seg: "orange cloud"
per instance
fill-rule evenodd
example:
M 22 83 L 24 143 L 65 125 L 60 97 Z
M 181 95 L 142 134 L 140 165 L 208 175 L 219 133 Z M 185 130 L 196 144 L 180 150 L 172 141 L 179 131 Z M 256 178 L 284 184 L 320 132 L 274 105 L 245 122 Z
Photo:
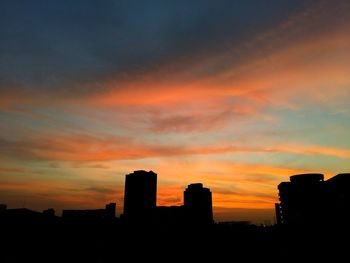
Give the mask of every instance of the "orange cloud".
M 102 137 L 82 135 L 78 136 L 66 136 L 52 135 L 49 137 L 39 137 L 26 140 L 14 141 L 1 140 L 0 143 L 3 149 L 1 155 L 9 157 L 21 158 L 31 160 L 63 161 L 76 162 L 94 162 L 116 160 L 127 160 L 157 157 L 186 156 L 195 155 L 207 155 L 228 154 L 241 153 L 246 154 L 275 152 L 276 153 L 289 153 L 305 155 L 321 155 L 332 156 L 342 158 L 350 158 L 350 150 L 341 148 L 306 145 L 287 145 L 270 147 L 264 146 L 247 146 L 236 143 L 237 146 L 226 145 L 222 146 L 193 146 L 162 144 L 150 144 L 143 142 L 139 142 L 135 139 L 126 137 L 110 136 Z
M 340 158 L 350 158 L 350 150 L 341 148 L 312 145 L 289 144 L 272 146 L 274 147 L 260 145 L 252 146 L 245 145 L 236 142 L 235 145 L 221 143 L 221 145 L 207 146 L 197 146 L 173 144 L 157 144 L 138 141 L 137 139 L 126 137 L 110 136 L 100 137 L 96 136 L 80 135 L 65 136 L 52 134 L 49 136 L 30 138 L 26 140 L 12 141 L 0 140 L 0 145 L 3 147 L 2 156 L 21 158 L 29 160 L 65 161 L 74 162 L 93 162 L 117 160 L 127 160 L 157 157 L 186 156 L 195 155 L 206 155 L 229 154 L 241 153 L 245 154 L 264 153 L 281 153 L 307 155 L 319 155 L 332 156 Z M 100 162 L 99 167 L 102 167 Z
M 94 94 L 85 101 L 90 105 L 101 107 L 144 106 L 159 107 L 163 109 L 171 110 L 173 106 L 181 111 L 181 107 L 187 107 L 193 103 L 203 111 L 208 113 L 207 105 L 214 101 L 222 102 L 222 98 L 233 97 L 245 99 L 250 99 L 249 105 L 252 110 L 260 106 L 275 104 L 288 106 L 289 95 L 302 92 L 311 93 L 310 88 L 314 92 L 325 86 L 349 83 L 349 60 L 350 38 L 348 34 L 349 28 L 348 23 L 339 23 L 337 30 L 325 25 L 322 32 L 315 30 L 309 30 L 305 25 L 315 26 L 319 24 L 323 16 L 338 12 L 340 8 L 328 7 L 329 12 L 325 14 L 323 4 L 319 4 L 291 18 L 279 26 L 254 38 L 244 46 L 230 48 L 222 52 L 211 53 L 204 57 L 190 57 L 191 61 L 173 61 L 161 68 L 150 72 L 129 76 L 122 79 L 110 79 L 97 85 L 104 87 L 104 92 Z M 247 59 L 236 63 L 236 54 L 247 55 Z M 322 92 L 327 91 L 330 95 L 334 94 L 334 89 L 327 88 Z M 285 35 L 286 29 L 290 33 Z M 344 10 L 349 9 L 345 5 Z M 261 52 L 255 52 L 257 48 Z M 251 52 L 255 56 L 250 56 Z
M 59 107 L 78 104 L 83 107 L 94 107 L 95 109 L 128 107 L 131 112 L 134 106 L 141 110 L 145 108 L 157 108 L 163 111 L 175 111 L 200 109 L 203 115 L 212 116 L 212 107 L 220 107 L 222 113 L 226 111 L 227 104 L 222 104 L 225 99 L 232 97 L 249 100 L 248 105 L 251 113 L 256 114 L 262 106 L 271 105 L 297 107 L 289 101 L 290 95 L 303 93 L 311 94 L 315 98 L 325 92 L 331 96 L 335 96 L 341 88 L 334 85 L 348 84 L 350 53 L 349 20 L 347 15 L 348 5 L 343 3 L 335 5 L 323 2 L 314 4 L 306 10 L 288 19 L 280 25 L 268 31 L 252 37 L 249 41 L 237 47 L 236 43 L 228 44 L 229 48 L 220 52 L 216 51 L 205 55 L 199 54 L 194 54 L 186 59 L 171 60 L 163 64 L 161 68 L 155 68 L 150 72 L 130 74 L 122 77 L 118 76 L 95 82 L 75 84 L 74 89 L 85 91 L 79 97 L 69 93 L 54 94 L 55 100 L 50 100 L 50 95 L 46 97 L 16 92 L 10 96 L 5 95 L 0 98 L 0 104 L 7 108 L 13 103 L 25 105 L 58 105 Z M 236 109 L 240 110 L 242 105 L 237 106 L 237 100 L 234 104 L 230 104 L 228 110 Z M 326 87 L 322 89 L 320 93 L 320 87 Z

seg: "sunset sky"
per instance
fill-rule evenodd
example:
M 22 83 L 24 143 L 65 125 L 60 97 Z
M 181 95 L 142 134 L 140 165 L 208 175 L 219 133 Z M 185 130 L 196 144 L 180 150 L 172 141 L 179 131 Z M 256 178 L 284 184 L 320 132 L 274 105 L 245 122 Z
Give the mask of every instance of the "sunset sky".
M 6 203 L 9 208 L 24 207 L 39 211 L 51 207 L 55 208 L 59 215 L 64 208 L 102 208 L 105 203 L 116 202 L 118 216 L 122 211 L 125 174 L 141 169 L 152 170 L 158 174 L 158 205 L 178 205 L 183 203 L 183 191 L 189 183 L 201 182 L 212 191 L 215 220 L 250 220 L 254 222 L 273 221 L 273 208 L 278 199 L 277 185 L 294 174 L 310 172 L 324 173 L 326 179 L 342 172 L 350 172 L 350 1 L 277 0 L 219 1 L 89 1 L 2 0 L 0 4 L 0 203 Z

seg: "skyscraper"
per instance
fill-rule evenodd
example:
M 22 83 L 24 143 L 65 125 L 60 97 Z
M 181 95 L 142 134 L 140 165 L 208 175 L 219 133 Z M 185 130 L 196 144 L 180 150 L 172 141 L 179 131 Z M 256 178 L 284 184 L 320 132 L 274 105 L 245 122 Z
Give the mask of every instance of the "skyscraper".
M 184 192 L 184 204 L 185 214 L 188 221 L 193 224 L 200 225 L 207 225 L 213 223 L 212 200 L 212 196 L 211 192 L 208 188 L 204 188 L 201 183 L 196 183 L 194 184 L 190 184 Z
M 303 174 L 295 175 L 290 177 L 290 182 L 283 182 L 278 185 L 280 204 L 280 222 L 284 224 L 301 225 L 308 224 L 318 224 L 323 217 L 325 200 L 324 181 L 324 174 L 309 174 Z
M 157 174 L 152 171 L 147 172 L 143 170 L 139 170 L 126 175 L 125 180 L 124 205 L 124 218 L 128 221 L 134 221 L 139 220 L 146 221 L 150 219 L 156 207 L 157 176 Z

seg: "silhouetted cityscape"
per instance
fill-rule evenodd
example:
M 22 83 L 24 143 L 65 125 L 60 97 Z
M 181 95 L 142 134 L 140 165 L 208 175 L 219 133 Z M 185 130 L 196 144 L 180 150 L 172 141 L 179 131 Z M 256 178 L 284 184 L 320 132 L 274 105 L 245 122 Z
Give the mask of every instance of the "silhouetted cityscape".
M 55 254 L 55 258 L 49 262 L 117 262 L 113 251 L 118 251 L 119 255 L 127 256 L 133 259 L 135 255 L 127 253 L 126 249 L 148 249 L 156 245 L 169 252 L 178 240 L 182 240 L 182 248 L 178 255 L 195 255 L 200 252 L 196 247 L 224 256 L 232 249 L 237 256 L 243 256 L 248 259 L 259 255 L 266 259 L 283 256 L 296 257 L 301 253 L 316 258 L 308 242 L 318 246 L 340 234 L 345 235 L 349 231 L 350 208 L 350 173 L 339 174 L 325 181 L 324 175 L 315 173 L 292 175 L 289 182 L 281 182 L 278 186 L 280 202 L 275 204 L 276 225 L 254 225 L 246 221 L 240 222 L 213 222 L 212 194 L 209 188 L 205 188 L 202 183 L 190 183 L 183 193 L 183 205 L 175 206 L 157 206 L 157 173 L 138 170 L 125 176 L 124 209 L 120 217 L 116 217 L 116 202 L 107 203 L 102 209 L 63 210 L 60 218 L 52 207 L 40 212 L 24 208 L 11 209 L 4 204 L 0 204 L 0 217 L 4 262 L 21 262 L 25 261 L 48 262 L 40 257 L 41 253 Z M 328 246 L 328 254 L 338 252 L 343 247 L 333 240 L 332 244 Z M 299 250 L 295 251 L 294 240 L 298 240 Z M 196 256 L 205 259 L 203 253 Z M 17 253 L 19 249 L 25 253 Z

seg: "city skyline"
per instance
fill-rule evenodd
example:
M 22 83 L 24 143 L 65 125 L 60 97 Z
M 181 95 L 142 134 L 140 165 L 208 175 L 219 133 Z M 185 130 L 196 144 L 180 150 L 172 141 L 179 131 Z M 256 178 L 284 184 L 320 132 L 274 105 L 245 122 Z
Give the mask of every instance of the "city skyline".
M 290 182 L 282 182 L 277 185 L 278 193 L 278 203 L 274 203 L 274 217 L 271 222 L 270 217 L 266 217 L 261 221 L 250 221 L 248 217 L 237 220 L 230 218 L 223 220 L 215 220 L 213 215 L 212 192 L 201 183 L 191 183 L 184 189 L 182 203 L 176 205 L 171 203 L 167 206 L 157 204 L 157 175 L 154 171 L 137 170 L 125 175 L 124 205 L 119 206 L 120 213 L 117 213 L 117 204 L 113 201 L 105 205 L 105 209 L 97 208 L 82 209 L 75 207 L 75 209 L 64 209 L 58 215 L 54 207 L 46 208 L 41 212 L 23 207 L 9 207 L 5 204 L 0 204 L 0 211 L 12 211 L 18 220 L 23 214 L 23 220 L 28 220 L 27 216 L 33 215 L 45 218 L 61 217 L 65 220 L 77 223 L 84 222 L 94 223 L 117 219 L 131 226 L 165 226 L 169 229 L 181 226 L 209 226 L 213 224 L 223 224 L 260 225 L 264 227 L 284 225 L 288 227 L 293 226 L 330 226 L 336 224 L 343 226 L 347 225 L 349 214 L 349 197 L 348 193 L 350 173 L 344 173 L 338 174 L 324 181 L 324 174 L 316 173 L 299 174 L 290 176 Z
M 212 191 L 214 219 L 218 221 L 235 220 L 247 220 L 258 223 L 274 222 L 274 206 L 278 201 L 277 183 L 288 180 L 291 175 L 305 173 L 323 173 L 325 181 L 334 175 L 350 172 L 350 105 L 350 15 L 350 2 L 341 0 L 331 1 L 294 0 L 278 1 L 102 1 L 4 1 L 0 5 L 0 202 L 12 207 L 26 207 L 41 211 L 54 206 L 59 214 L 62 209 L 98 208 L 109 202 L 116 202 L 118 216 L 123 209 L 124 175 L 137 169 L 157 171 L 158 177 L 157 206 L 180 205 L 183 201 L 182 191 L 191 183 L 202 183 Z
M 170 254 L 172 258 L 203 261 L 212 255 L 221 260 L 225 260 L 234 253 L 236 259 L 248 259 L 264 261 L 281 261 L 304 258 L 316 260 L 327 258 L 343 260 L 347 253 L 345 238 L 349 236 L 350 200 L 349 188 L 350 184 L 350 173 L 339 174 L 325 181 L 323 174 L 312 173 L 291 175 L 288 182 L 284 181 L 278 184 L 280 202 L 276 204 L 276 224 L 253 224 L 248 221 L 239 221 L 217 222 L 213 221 L 211 190 L 200 183 L 189 184 L 183 192 L 184 202 L 179 206 L 156 206 L 157 174 L 152 171 L 137 170 L 125 176 L 125 207 L 123 216 L 116 217 L 116 203 L 109 203 L 98 209 L 73 209 L 63 210 L 62 216 L 57 216 L 52 208 L 39 212 L 24 208 L 15 209 L 9 208 L 4 204 L 0 204 L 0 218 L 2 237 L 0 243 L 4 252 L 2 256 L 5 261 L 14 262 L 32 261 L 39 262 L 46 262 L 49 255 L 55 255 L 54 262 L 112 262 L 121 259 L 140 259 L 139 254 L 146 260 L 164 259 L 164 255 Z M 145 253 L 155 248 L 165 253 Z M 319 253 L 324 244 L 328 244 L 325 252 Z

